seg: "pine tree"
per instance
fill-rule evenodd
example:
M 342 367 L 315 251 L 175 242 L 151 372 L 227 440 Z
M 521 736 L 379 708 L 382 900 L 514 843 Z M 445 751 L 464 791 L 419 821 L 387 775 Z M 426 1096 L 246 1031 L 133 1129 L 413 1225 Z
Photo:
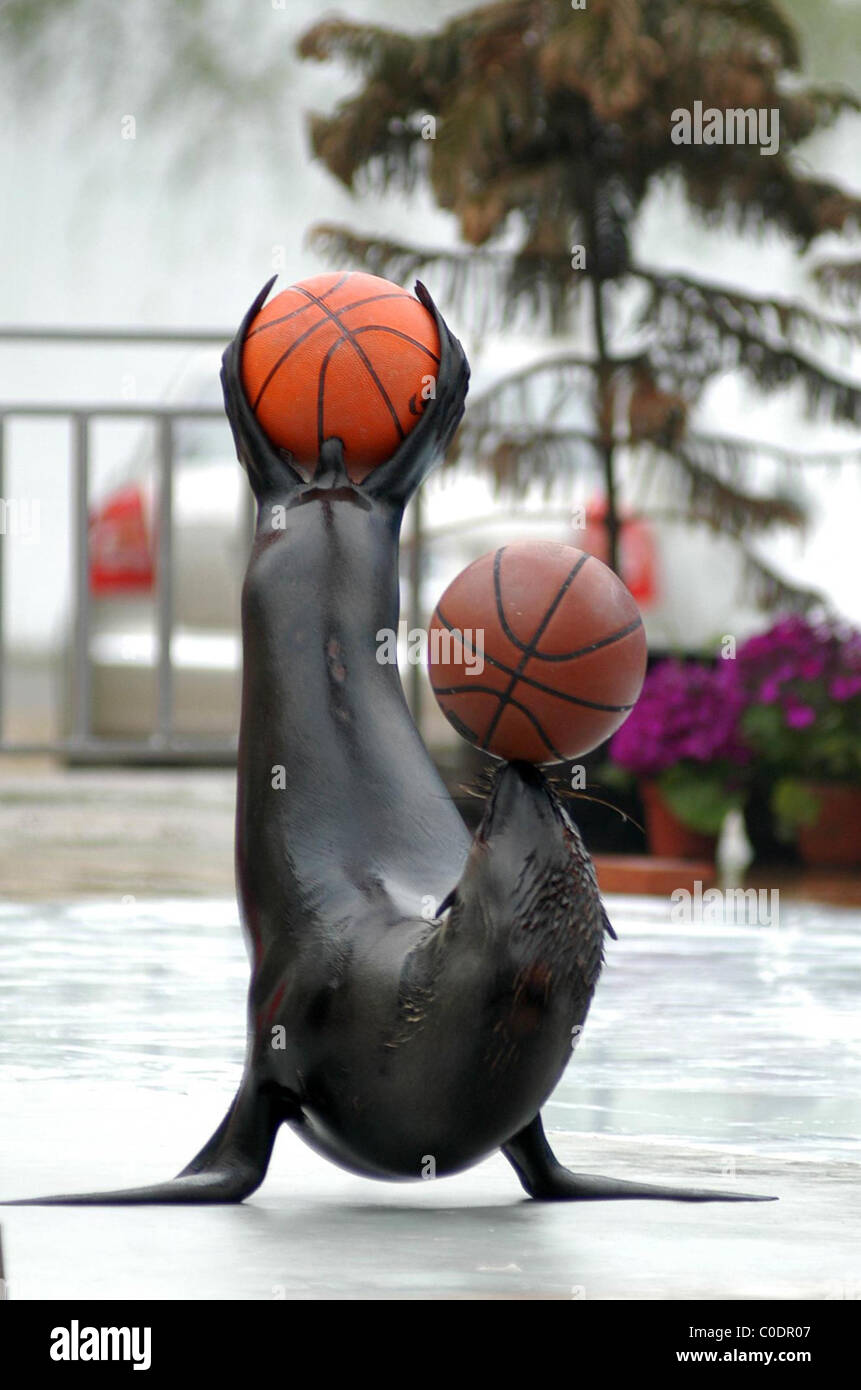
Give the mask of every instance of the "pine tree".
M 808 173 L 793 152 L 802 141 L 860 103 L 846 91 L 802 85 L 798 36 L 775 0 L 542 0 L 499 0 L 458 16 L 433 33 L 410 34 L 334 18 L 317 24 L 300 39 L 299 55 L 322 62 L 339 58 L 360 73 L 361 86 L 330 113 L 310 117 L 312 151 L 348 189 L 411 194 L 421 184 L 456 218 L 463 247 L 454 251 L 367 236 L 345 226 L 318 224 L 312 240 L 329 257 L 402 282 L 420 274 L 478 335 L 528 320 L 546 336 L 570 332 L 587 311 L 591 346 L 586 353 L 552 352 L 526 369 L 510 373 L 471 401 L 452 456 L 488 469 L 500 489 L 519 490 L 537 478 L 552 481 L 599 469 L 605 493 L 609 561 L 618 568 L 621 480 L 640 466 L 668 479 L 683 514 L 737 540 L 758 601 L 806 607 L 820 597 L 780 576 L 756 554 L 752 539 L 779 525 L 804 526 L 805 511 L 788 485 L 799 464 L 843 458 L 846 454 L 805 455 L 732 435 L 705 434 L 693 424 L 694 408 L 714 375 L 734 368 L 764 392 L 798 383 L 810 417 L 861 425 L 861 385 L 832 364 L 834 352 L 861 342 L 861 324 L 822 306 L 775 298 L 645 266 L 635 256 L 635 218 L 656 181 L 677 180 L 694 215 L 740 234 L 775 229 L 803 251 L 825 232 L 848 232 L 861 223 L 861 200 Z M 696 109 L 715 122 L 729 111 L 779 113 L 779 149 L 764 154 L 757 143 L 675 143 L 676 113 Z M 818 285 L 852 313 L 861 297 L 861 266 L 829 262 L 819 269 Z M 634 349 L 617 347 L 620 317 L 635 307 Z M 590 404 L 587 427 L 571 418 L 569 404 L 585 393 Z M 772 463 L 769 493 L 750 485 L 765 460 Z

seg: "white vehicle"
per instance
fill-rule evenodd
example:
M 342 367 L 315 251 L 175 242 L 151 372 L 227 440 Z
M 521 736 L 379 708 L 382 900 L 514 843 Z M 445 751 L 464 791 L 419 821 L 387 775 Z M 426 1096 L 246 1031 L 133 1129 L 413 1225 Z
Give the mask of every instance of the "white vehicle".
M 236 458 L 229 426 L 221 419 L 180 419 L 174 424 L 173 539 L 172 732 L 180 738 L 233 741 L 238 727 L 241 671 L 239 622 L 241 586 L 250 539 L 252 515 L 248 485 Z M 121 480 L 91 506 L 89 524 L 90 654 L 91 672 L 90 732 L 100 738 L 145 741 L 157 727 L 158 687 L 157 543 L 158 481 L 152 446 L 141 448 L 123 471 Z M 217 374 L 214 370 L 182 393 L 189 406 L 217 406 L 222 402 Z M 65 664 L 67 725 L 74 707 L 72 639 Z

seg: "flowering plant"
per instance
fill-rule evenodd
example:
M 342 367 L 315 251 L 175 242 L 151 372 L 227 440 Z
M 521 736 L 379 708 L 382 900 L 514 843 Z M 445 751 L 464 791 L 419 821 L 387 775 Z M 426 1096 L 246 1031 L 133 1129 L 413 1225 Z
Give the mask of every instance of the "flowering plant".
M 832 622 L 814 623 L 796 614 L 782 618 L 766 632 L 749 639 L 738 651 L 734 674 L 745 705 L 740 727 L 746 743 L 775 780 L 772 805 L 785 829 L 815 819 L 818 799 L 805 782 L 861 782 L 861 631 Z
M 704 833 L 717 834 L 728 810 L 740 805 L 744 799 L 744 768 L 750 756 L 739 734 L 739 722 L 744 709 L 744 697 L 730 662 L 719 662 L 716 667 L 670 659 L 655 664 L 647 677 L 636 707 L 610 743 L 610 757 L 620 766 L 644 778 L 656 778 L 667 805 L 684 824 Z

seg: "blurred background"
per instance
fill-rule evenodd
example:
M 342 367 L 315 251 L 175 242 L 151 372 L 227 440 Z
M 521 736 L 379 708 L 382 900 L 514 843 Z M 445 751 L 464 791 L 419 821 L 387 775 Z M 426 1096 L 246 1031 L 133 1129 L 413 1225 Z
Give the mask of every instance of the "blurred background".
M 0 7 L 0 893 L 0 1129 L 8 1194 L 136 1183 L 175 1170 L 222 1114 L 240 1076 L 247 969 L 234 899 L 232 834 L 240 672 L 239 593 L 252 527 L 251 497 L 221 411 L 219 353 L 272 273 L 281 287 L 331 269 L 367 269 L 410 288 L 420 276 L 465 347 L 474 371 L 466 417 L 447 461 L 420 491 L 403 528 L 402 611 L 408 628 L 424 627 L 445 586 L 474 558 L 512 539 L 540 535 L 587 548 L 619 571 L 642 608 L 651 667 L 637 709 L 609 743 L 552 775 L 569 793 L 617 929 L 587 1031 L 546 1111 L 564 1160 L 590 1164 L 781 1194 L 781 1203 L 728 1220 L 711 1207 L 666 1217 L 626 1212 L 626 1241 L 606 1242 L 606 1213 L 524 1213 L 493 1160 L 438 1197 L 434 1183 L 381 1193 L 279 1143 L 267 1203 L 195 1217 L 92 1211 L 83 1244 L 74 1214 L 4 1209 L 7 1273 L 30 1296 L 272 1297 L 274 1276 L 295 1296 L 564 1296 L 586 1282 L 589 1297 L 859 1297 L 854 1199 L 861 1071 L 858 1000 L 861 881 L 861 601 L 858 560 L 861 468 L 861 29 L 857 0 L 442 0 L 348 0 L 326 15 L 315 0 L 2 0 Z M 467 818 L 477 817 L 482 759 L 442 719 L 420 666 L 402 665 L 414 718 Z M 750 112 L 749 143 L 726 141 L 728 111 Z M 707 911 L 701 890 L 728 888 Z
M 653 667 L 668 659 L 708 668 L 795 613 L 798 625 L 745 688 L 745 757 L 684 739 L 647 757 L 601 750 L 587 759 L 590 788 L 642 822 L 650 784 L 661 782 L 663 808 L 701 838 L 685 851 L 710 854 L 728 810 L 742 809 L 759 858 L 796 859 L 800 828 L 815 818 L 823 782 L 858 786 L 861 764 L 854 624 L 861 620 L 855 537 L 861 476 L 859 343 L 858 18 L 850 0 L 795 0 L 755 5 L 514 0 L 489 7 L 361 0 L 326 18 L 310 0 L 237 7 L 228 0 L 111 4 L 106 0 L 8 0 L 0 17 L 4 71 L 2 377 L 2 744 L 10 760 L 54 754 L 61 763 L 231 763 L 238 721 L 240 580 L 252 522 L 250 500 L 220 408 L 219 353 L 263 281 L 276 272 L 281 287 L 327 268 L 365 268 L 410 286 L 421 275 L 467 349 L 474 373 L 467 418 L 449 462 L 424 488 L 404 531 L 402 601 L 408 627 L 423 626 L 445 586 L 466 563 L 505 540 L 538 534 L 582 545 L 618 568 L 643 610 Z M 780 111 L 779 149 L 671 141 L 672 110 L 702 106 Z M 414 716 L 454 789 L 482 762 L 442 720 L 420 668 L 403 667 Z M 597 802 L 577 806 L 597 850 L 642 851 L 643 831 Z M 706 708 L 696 689 L 686 694 L 688 721 Z M 816 710 L 816 728 L 801 727 L 797 707 Z M 783 673 L 768 700 L 761 689 L 778 667 Z

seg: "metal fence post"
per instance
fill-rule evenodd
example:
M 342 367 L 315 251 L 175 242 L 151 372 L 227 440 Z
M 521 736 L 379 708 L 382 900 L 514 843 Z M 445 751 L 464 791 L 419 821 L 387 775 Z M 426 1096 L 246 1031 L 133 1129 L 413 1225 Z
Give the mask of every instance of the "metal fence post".
M 91 724 L 90 607 L 89 536 L 89 415 L 76 412 L 72 419 L 72 449 L 74 488 L 75 626 L 76 637 L 74 662 L 75 688 L 74 736 L 77 741 L 85 743 L 89 737 Z
M 4 712 L 4 680 L 5 664 L 4 627 L 4 577 L 5 547 L 0 543 L 0 746 L 3 742 Z M 0 506 L 5 501 L 5 415 L 0 415 Z M 1 543 L 4 536 L 0 535 Z
M 158 642 L 157 716 L 157 742 L 167 744 L 170 740 L 173 716 L 173 675 L 171 647 L 174 613 L 173 550 L 173 420 L 165 415 L 158 420 L 158 465 L 157 588 L 158 605 L 157 618 Z
M 81 403 L 0 401 L 0 498 L 5 484 L 3 449 L 8 442 L 7 419 L 16 417 L 63 420 L 69 423 L 70 499 L 72 518 L 72 614 L 74 645 L 70 658 L 72 689 L 68 736 L 8 742 L 4 734 L 5 690 L 0 686 L 0 754 L 73 754 L 89 761 L 108 762 L 114 757 L 148 761 L 172 758 L 217 761 L 236 756 L 236 740 L 227 737 L 177 736 L 174 732 L 174 674 L 172 660 L 175 596 L 173 526 L 173 477 L 175 446 L 175 420 L 191 418 L 223 421 L 223 408 L 213 405 L 139 405 L 132 403 Z M 90 463 L 91 423 L 94 418 L 153 421 L 156 429 L 156 469 L 158 477 L 158 500 L 156 505 L 157 591 L 156 628 L 158 655 L 155 665 L 157 718 L 154 732 L 148 737 L 110 737 L 93 734 L 94 704 L 92 646 L 92 609 L 89 524 L 91 471 Z M 68 341 L 91 338 L 98 341 L 195 342 L 223 341 L 224 336 L 206 332 L 186 334 L 118 332 L 84 333 L 62 330 L 0 330 L 0 342 L 14 337 Z M 5 667 L 4 556 L 0 549 L 0 684 Z M 249 487 L 241 523 L 250 543 L 256 511 L 256 502 Z M 0 518 L 5 518 L 9 508 L 0 508 Z

